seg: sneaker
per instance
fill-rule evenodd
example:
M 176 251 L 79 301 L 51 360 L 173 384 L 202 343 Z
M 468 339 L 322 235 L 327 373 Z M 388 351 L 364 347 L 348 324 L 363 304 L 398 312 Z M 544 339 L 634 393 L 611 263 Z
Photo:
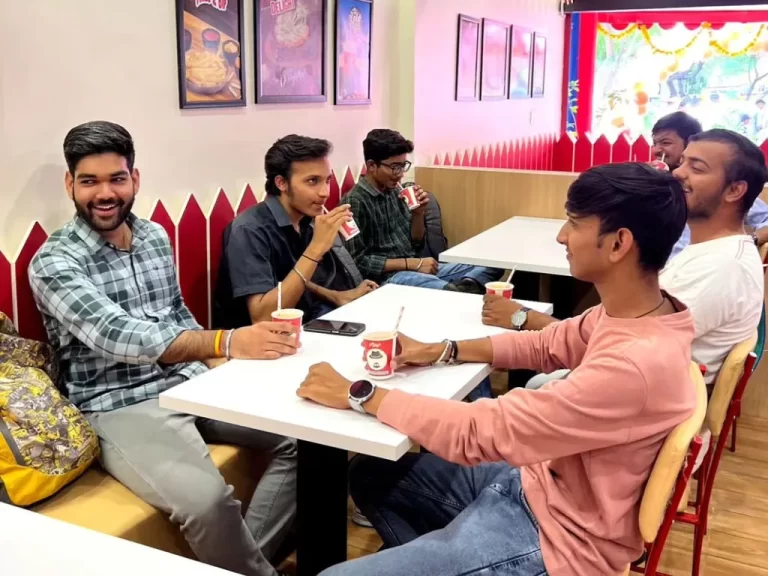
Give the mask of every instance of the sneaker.
M 472 279 L 468 278 L 464 278 L 455 284 L 456 291 L 464 293 L 475 294 L 481 295 L 485 294 L 485 288 L 476 281 Z
M 359 508 L 356 505 L 353 510 L 352 519 L 351 517 L 353 523 L 359 526 L 367 528 L 374 528 L 370 522 L 361 512 Z

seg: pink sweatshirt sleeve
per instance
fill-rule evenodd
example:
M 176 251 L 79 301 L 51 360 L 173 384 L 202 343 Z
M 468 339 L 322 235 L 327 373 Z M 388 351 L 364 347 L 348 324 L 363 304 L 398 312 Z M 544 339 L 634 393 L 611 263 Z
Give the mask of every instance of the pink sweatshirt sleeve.
M 645 379 L 637 367 L 621 352 L 610 351 L 590 359 L 589 363 L 573 370 L 566 379 L 549 384 L 537 391 L 516 389 L 496 400 L 483 400 L 469 403 L 418 396 L 395 390 L 389 393 L 379 408 L 378 418 L 411 438 L 432 452 L 449 461 L 469 465 L 485 462 L 505 461 L 515 466 L 528 465 L 618 444 L 627 440 L 633 426 L 643 425 L 637 418 L 646 402 L 647 388 Z
M 594 307 L 579 316 L 552 324 L 541 331 L 508 332 L 492 337 L 494 367 L 510 369 L 527 369 L 545 373 L 549 373 L 561 369 L 571 369 L 579 365 L 586 351 L 588 338 L 598 320 L 599 310 Z

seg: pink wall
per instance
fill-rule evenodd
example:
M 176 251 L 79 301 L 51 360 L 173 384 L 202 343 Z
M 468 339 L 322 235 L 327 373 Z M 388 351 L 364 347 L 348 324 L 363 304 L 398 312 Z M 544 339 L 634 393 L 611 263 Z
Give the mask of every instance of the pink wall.
M 563 58 L 564 21 L 558 13 L 557 3 L 543 0 L 418 0 L 416 8 L 415 72 L 415 100 L 414 129 L 417 159 L 420 164 L 429 164 L 437 153 L 442 158 L 447 151 L 453 157 L 455 151 L 538 135 L 557 133 L 560 129 Z M 521 25 L 545 34 L 547 38 L 547 64 L 544 97 L 535 99 L 467 102 L 455 102 L 456 51 L 457 47 L 457 21 L 459 13 L 478 18 L 489 18 L 511 24 Z

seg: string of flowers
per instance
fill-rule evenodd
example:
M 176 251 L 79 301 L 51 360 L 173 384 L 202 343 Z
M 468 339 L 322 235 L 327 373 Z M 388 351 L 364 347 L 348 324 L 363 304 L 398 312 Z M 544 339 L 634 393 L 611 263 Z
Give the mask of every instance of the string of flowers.
M 610 27 L 603 24 L 598 24 L 599 32 L 615 40 L 621 40 L 638 31 L 647 43 L 655 53 L 671 56 L 680 56 L 689 49 L 705 34 L 709 37 L 708 44 L 720 54 L 731 57 L 743 56 L 755 47 L 762 36 L 768 29 L 767 24 L 761 24 L 754 36 L 742 49 L 733 51 L 718 41 L 715 37 L 710 23 L 704 22 L 695 34 L 685 45 L 675 49 L 668 49 L 662 48 L 655 44 L 650 34 L 649 27 L 644 25 L 632 24 L 622 31 L 617 32 Z

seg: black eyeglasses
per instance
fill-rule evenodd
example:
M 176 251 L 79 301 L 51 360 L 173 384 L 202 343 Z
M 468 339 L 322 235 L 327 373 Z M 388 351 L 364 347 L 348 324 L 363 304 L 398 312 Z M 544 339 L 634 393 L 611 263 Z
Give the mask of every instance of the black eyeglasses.
M 388 168 L 392 171 L 394 175 L 398 175 L 408 171 L 411 168 L 412 164 L 410 161 L 406 161 L 403 163 L 399 163 L 389 164 L 382 162 L 379 164 Z

